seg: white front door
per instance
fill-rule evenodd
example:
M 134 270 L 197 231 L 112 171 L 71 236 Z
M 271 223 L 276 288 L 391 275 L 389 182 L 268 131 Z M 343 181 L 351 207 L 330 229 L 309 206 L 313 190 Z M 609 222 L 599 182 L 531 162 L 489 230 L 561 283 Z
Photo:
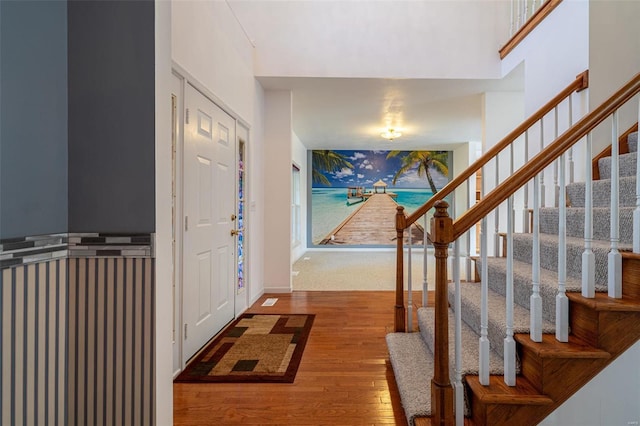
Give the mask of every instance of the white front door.
M 235 239 L 231 231 L 235 229 L 235 177 L 236 173 L 235 156 L 235 120 L 193 87 L 187 84 L 186 93 L 186 119 L 184 141 L 184 184 L 183 188 L 184 200 L 183 273 L 183 314 L 184 328 L 183 362 L 189 359 L 209 340 L 234 318 L 235 270 Z

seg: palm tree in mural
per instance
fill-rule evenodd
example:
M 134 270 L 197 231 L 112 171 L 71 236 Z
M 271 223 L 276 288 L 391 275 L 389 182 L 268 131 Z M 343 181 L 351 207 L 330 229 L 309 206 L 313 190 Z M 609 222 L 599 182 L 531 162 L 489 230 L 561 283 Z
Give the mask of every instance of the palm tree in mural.
M 330 182 L 324 174 L 327 173 L 340 171 L 344 168 L 348 168 L 353 169 L 354 166 L 348 161 L 346 156 L 336 151 L 328 150 L 312 150 L 312 177 L 313 183 L 319 183 L 327 186 L 331 186 Z
M 417 168 L 418 176 L 426 176 L 433 194 L 437 193 L 437 189 L 433 180 L 430 169 L 434 169 L 446 176 L 448 175 L 448 151 L 411 151 L 402 156 L 402 166 L 396 173 L 393 179 L 394 186 L 399 177 L 412 169 Z M 387 159 L 397 156 L 406 151 L 390 151 L 387 155 Z

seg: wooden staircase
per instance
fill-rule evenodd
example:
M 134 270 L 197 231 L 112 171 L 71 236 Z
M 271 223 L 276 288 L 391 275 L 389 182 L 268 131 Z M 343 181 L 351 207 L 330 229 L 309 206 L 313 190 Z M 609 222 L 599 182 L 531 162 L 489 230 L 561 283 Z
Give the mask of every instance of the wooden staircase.
M 551 334 L 543 334 L 543 341 L 539 343 L 533 342 L 528 334 L 518 334 L 514 336 L 518 346 L 518 353 L 522 368 L 515 387 L 506 386 L 501 376 L 491 377 L 490 387 L 479 384 L 478 376 L 467 376 L 466 381 L 471 394 L 472 416 L 475 425 L 500 425 L 505 424 L 534 425 L 540 422 L 595 376 L 640 339 L 640 255 L 623 251 L 622 288 L 623 297 L 619 299 L 610 298 L 604 293 L 596 293 L 595 298 L 585 298 L 581 294 L 568 292 L 571 332 L 568 343 L 560 343 Z M 629 134 L 638 131 L 638 122 L 619 137 L 619 150 L 622 155 L 629 152 L 627 141 Z M 611 155 L 611 145 L 593 158 L 593 179 L 600 179 L 598 160 Z
M 593 299 L 567 291 L 569 331 L 568 342 L 559 342 L 553 334 L 544 334 L 541 342 L 534 342 L 528 333 L 514 335 L 517 360 L 515 386 L 507 386 L 502 375 L 489 376 L 489 385 L 481 385 L 479 376 L 467 373 L 462 383 L 465 388 L 467 418 L 464 425 L 534 425 L 539 423 L 640 339 L 640 255 L 622 251 L 622 297 L 615 299 L 598 292 Z M 449 301 L 454 312 L 461 309 L 459 300 L 448 299 L 448 282 L 446 261 L 449 246 L 479 221 L 542 171 L 611 114 L 640 91 L 640 73 L 598 108 L 590 113 L 507 178 L 496 188 L 454 221 L 447 213 L 448 204 L 443 199 L 502 150 L 545 114 L 548 107 L 556 102 L 556 98 L 492 148 L 466 170 L 456 177 L 431 200 L 407 217 L 400 207 L 396 218 L 398 241 L 396 282 L 395 335 L 387 340 L 397 354 L 405 327 L 405 311 L 403 299 L 403 280 L 402 239 L 404 230 L 430 209 L 436 208 L 429 237 L 435 248 L 436 267 L 435 280 L 436 284 L 432 352 L 434 377 L 431 383 L 430 408 L 421 412 L 414 410 L 412 416 L 415 424 L 453 425 L 455 421 L 449 371 L 450 364 L 449 345 Z M 585 86 L 577 81 L 565 90 L 580 90 Z M 609 216 L 599 212 L 599 231 Z M 528 253 L 520 237 L 519 256 Z M 628 136 L 636 127 L 621 135 L 625 145 Z M 627 177 L 624 195 L 629 193 L 630 181 Z M 601 241 L 598 249 L 601 260 L 604 248 Z M 594 158 L 594 163 L 606 156 L 606 152 Z M 620 147 L 620 153 L 628 152 L 627 147 Z M 604 161 L 604 171 L 608 172 L 608 162 Z M 602 196 L 604 182 L 598 186 Z M 572 265 L 573 274 L 581 272 Z M 473 327 L 478 327 L 477 320 L 472 319 Z M 598 266 L 599 277 L 604 270 Z M 479 290 L 466 291 L 470 295 Z M 574 285 L 572 291 L 581 291 Z M 628 230 L 624 237 L 631 237 Z M 468 356 L 464 365 L 469 366 Z M 457 283 L 455 293 L 460 291 Z
M 477 376 L 467 376 L 466 380 L 471 394 L 471 406 L 473 425 L 535 425 L 541 421 L 620 355 L 640 339 L 640 254 L 623 253 L 623 298 L 611 299 L 606 294 L 598 293 L 594 299 L 583 298 L 579 293 L 568 293 L 570 304 L 570 322 L 571 332 L 568 343 L 559 343 L 553 335 L 543 334 L 543 342 L 532 342 L 528 334 L 515 334 L 522 369 L 515 387 L 505 386 L 502 376 L 492 376 L 490 386 L 481 386 Z

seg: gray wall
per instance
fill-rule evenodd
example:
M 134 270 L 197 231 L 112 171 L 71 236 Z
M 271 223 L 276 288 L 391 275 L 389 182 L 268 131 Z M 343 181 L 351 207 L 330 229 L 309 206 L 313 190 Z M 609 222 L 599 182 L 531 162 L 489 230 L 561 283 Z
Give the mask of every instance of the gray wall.
M 155 232 L 155 201 L 154 64 L 154 3 L 147 1 L 73 1 L 68 3 L 69 148 L 69 232 Z
M 21 1 L 0 1 L 0 192 L 0 239 L 49 233 L 66 232 L 67 226 L 67 10 L 65 1 Z

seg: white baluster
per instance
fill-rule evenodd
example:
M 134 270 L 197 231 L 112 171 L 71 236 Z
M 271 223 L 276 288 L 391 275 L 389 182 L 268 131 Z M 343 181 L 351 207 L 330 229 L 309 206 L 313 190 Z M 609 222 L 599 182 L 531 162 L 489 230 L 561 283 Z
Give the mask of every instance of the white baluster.
M 532 258 L 532 277 L 533 291 L 530 297 L 530 339 L 537 342 L 542 342 L 542 300 L 540 294 L 540 251 L 539 228 L 539 194 L 540 192 L 539 175 L 534 176 L 533 203 L 533 227 L 532 231 L 533 235 Z
M 611 173 L 611 181 L 610 232 L 611 248 L 608 257 L 608 296 L 614 298 L 622 298 L 622 285 L 621 281 L 622 267 L 622 260 L 620 252 L 618 251 L 619 235 L 619 156 L 618 133 L 618 118 L 617 111 L 613 113 L 612 138 Z
M 595 298 L 595 256 L 592 250 L 593 230 L 593 199 L 592 154 L 592 134 L 588 133 L 586 141 L 585 166 L 585 212 L 584 239 L 585 249 L 582 255 L 582 296 L 589 298 Z
M 529 182 L 524 186 L 523 203 L 523 232 L 526 233 L 531 232 L 529 224 L 529 210 L 528 206 L 529 190 Z M 529 134 L 528 130 L 525 131 L 524 148 L 524 164 L 528 164 L 529 152 L 528 154 L 529 146 Z
M 545 202 L 546 196 L 546 188 L 544 183 L 544 179 L 545 171 L 542 171 L 540 175 L 540 206 L 545 208 L 546 204 Z M 539 153 L 544 149 L 544 121 L 542 118 L 540 121 L 540 134 Z
M 553 163 L 553 169 L 554 175 L 553 173 L 554 183 L 554 206 L 559 208 L 559 197 L 560 187 L 558 183 L 559 167 L 557 159 Z M 554 142 L 558 137 L 558 109 L 557 105 L 554 109 L 554 120 L 555 124 L 554 129 Z
M 500 213 L 500 209 L 498 206 L 495 210 L 494 223 L 494 256 L 499 258 L 500 254 L 500 240 L 499 231 Z M 500 185 L 499 174 L 499 153 L 495 158 L 496 163 L 495 166 L 495 186 L 496 188 Z
M 559 194 L 559 222 L 558 255 L 558 293 L 556 297 L 556 339 L 561 342 L 568 342 L 568 299 L 565 292 L 567 272 L 566 257 L 567 246 L 566 245 L 566 167 L 564 154 L 559 157 L 559 177 L 561 190 Z
M 413 330 L 412 301 L 412 229 L 411 229 L 413 225 L 410 225 L 408 229 L 408 249 L 407 272 L 408 281 L 407 286 L 408 291 L 407 302 L 407 332 L 412 332 Z
M 516 362 L 514 332 L 514 299 L 513 264 L 513 196 L 509 196 L 507 203 L 507 273 L 506 292 L 505 296 L 506 300 L 506 336 L 504 340 L 504 381 L 509 386 L 515 386 L 516 382 Z
M 574 169 L 573 150 L 573 146 L 569 148 L 568 154 L 569 176 L 569 183 L 574 183 Z M 573 112 L 573 108 L 572 95 L 570 95 L 568 99 L 569 101 L 569 128 L 572 128 L 573 120 L 572 116 Z
M 460 266 L 460 244 L 458 238 L 454 243 L 454 254 L 453 277 L 455 288 L 454 308 L 455 320 L 455 375 L 454 379 L 455 395 L 455 407 L 456 425 L 462 426 L 464 421 L 464 389 L 462 381 L 462 351 L 461 330 L 462 326 L 461 309 Z
M 427 252 L 428 244 L 428 236 L 427 229 L 429 229 L 427 226 L 427 213 L 425 213 L 424 217 L 424 223 L 423 227 L 424 231 L 423 242 L 423 283 L 422 302 L 422 306 L 426 307 L 428 304 L 428 256 Z
M 472 277 L 471 252 L 471 235 L 472 229 L 476 229 L 473 227 L 467 231 L 465 241 L 465 273 L 466 281 L 469 282 L 473 281 Z M 466 206 L 465 211 L 471 207 L 471 190 L 470 179 L 467 179 L 466 184 Z
M 488 266 L 487 262 L 488 254 L 488 227 L 487 218 L 486 216 L 481 219 L 481 242 L 480 253 L 482 266 L 481 271 L 481 334 L 479 340 L 479 380 L 482 385 L 489 386 L 489 374 L 490 372 L 489 365 L 490 343 L 488 337 Z M 485 172 L 483 167 L 481 179 L 481 196 L 484 197 L 484 188 Z
M 636 177 L 636 207 L 633 214 L 633 253 L 640 253 L 640 140 L 638 140 L 636 147 L 637 154 Z M 640 102 L 639 100 L 638 111 L 638 119 L 640 123 Z

